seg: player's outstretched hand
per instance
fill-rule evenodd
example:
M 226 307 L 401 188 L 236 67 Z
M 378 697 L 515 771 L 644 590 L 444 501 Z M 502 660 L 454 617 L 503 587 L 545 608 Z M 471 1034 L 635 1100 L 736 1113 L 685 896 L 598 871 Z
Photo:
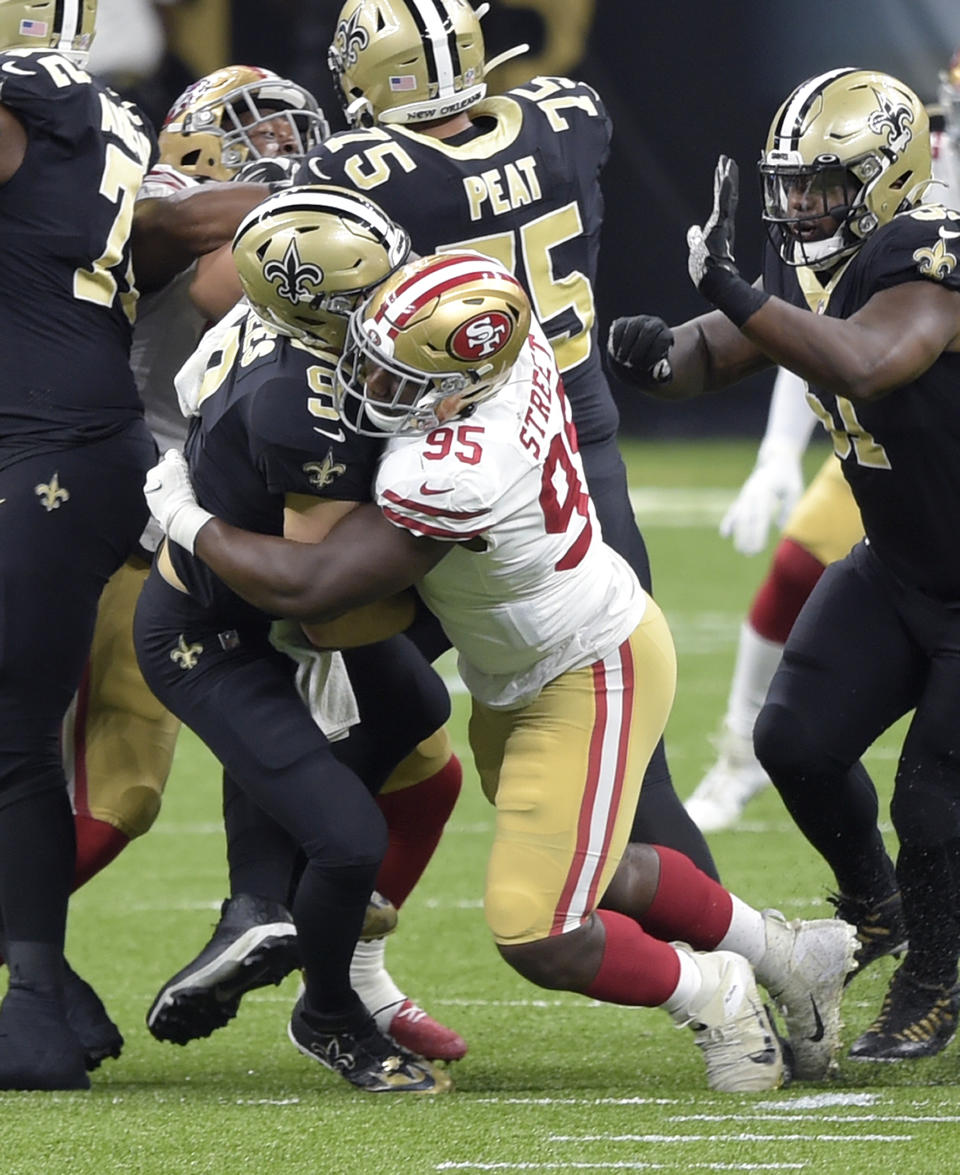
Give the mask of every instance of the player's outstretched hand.
M 745 555 L 754 555 L 763 551 L 766 546 L 771 525 L 782 528 L 803 491 L 803 477 L 800 462 L 794 451 L 779 450 L 769 444 L 723 518 L 719 529 L 721 536 L 732 539 L 735 549 Z
M 734 255 L 735 217 L 738 200 L 738 169 L 736 161 L 722 154 L 716 166 L 714 176 L 714 199 L 712 213 L 704 226 L 693 225 L 688 229 L 687 242 L 689 251 L 688 268 L 692 282 L 699 290 L 710 268 L 719 267 L 734 275 L 738 275 Z

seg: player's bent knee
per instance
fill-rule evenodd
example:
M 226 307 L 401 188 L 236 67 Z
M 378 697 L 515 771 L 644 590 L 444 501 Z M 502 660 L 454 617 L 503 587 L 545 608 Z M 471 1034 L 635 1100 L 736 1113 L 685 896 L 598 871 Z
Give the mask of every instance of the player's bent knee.
M 484 913 L 487 924 L 498 946 L 507 946 L 526 943 L 545 937 L 549 930 L 549 918 L 545 911 L 530 893 L 502 885 L 488 886 L 484 901 Z
M 755 754 L 764 769 L 775 783 L 803 774 L 808 776 L 818 774 L 823 767 L 824 752 L 816 737 L 792 711 L 781 705 L 768 703 L 762 709 L 755 723 L 753 737 Z

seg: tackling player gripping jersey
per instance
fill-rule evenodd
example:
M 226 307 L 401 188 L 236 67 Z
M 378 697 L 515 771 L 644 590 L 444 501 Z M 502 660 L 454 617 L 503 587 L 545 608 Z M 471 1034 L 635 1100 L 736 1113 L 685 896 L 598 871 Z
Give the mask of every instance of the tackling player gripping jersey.
M 4 375 L 0 389 L 0 465 L 17 459 L 27 447 L 32 452 L 114 435 L 142 413 L 128 358 L 136 301 L 128 238 L 136 193 L 156 151 L 153 133 L 137 110 L 61 54 L 12 50 L 0 55 L 0 101 L 20 119 L 30 138 L 25 167 L 0 188 L 0 349 L 4 357 Z M 44 338 L 44 346 L 24 346 L 29 338 Z
M 544 333 L 534 324 L 507 383 L 472 415 L 435 429 L 425 437 L 399 437 L 389 440 L 375 483 L 377 500 L 388 520 L 415 533 L 455 544 L 451 550 L 417 585 L 421 595 L 459 651 L 459 672 L 474 698 L 494 708 L 511 708 L 529 704 L 546 684 L 562 674 L 602 659 L 630 635 L 643 618 L 647 598 L 626 562 L 603 542 L 585 481 L 564 392 Z
M 469 108 L 472 128 L 444 141 L 396 124 L 335 134 L 310 153 L 298 181 L 336 183 L 366 193 L 410 233 L 414 250 L 420 254 L 468 248 L 497 259 L 519 278 L 553 347 L 582 443 L 615 433 L 619 417 L 603 371 L 597 343 L 594 292 L 603 204 L 598 178 L 609 151 L 612 125 L 600 98 L 590 86 L 564 78 L 540 77 L 503 95 L 482 100 Z
M 960 471 L 953 456 L 960 437 L 960 411 L 956 395 L 960 373 L 960 353 L 944 352 L 923 374 L 884 398 L 860 403 L 813 388 L 808 394 L 809 402 L 833 437 L 835 450 L 860 509 L 868 541 L 887 566 L 901 581 L 941 600 L 960 600 L 960 563 L 953 521 L 960 503 Z M 933 280 L 960 291 L 960 214 L 936 205 L 922 205 L 899 215 L 876 231 L 853 257 L 836 271 L 824 287 L 809 269 L 789 270 L 769 251 L 764 276 L 764 288 L 798 306 L 847 320 L 877 292 L 908 281 Z

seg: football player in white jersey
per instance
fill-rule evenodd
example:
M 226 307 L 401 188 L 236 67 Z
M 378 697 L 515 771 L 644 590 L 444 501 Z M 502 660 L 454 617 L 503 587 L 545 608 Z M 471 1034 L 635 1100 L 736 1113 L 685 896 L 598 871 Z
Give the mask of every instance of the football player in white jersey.
M 735 664 L 717 748 L 718 756 L 685 804 L 687 811 L 704 833 L 735 827 L 748 801 L 771 782 L 753 752 L 753 728 L 794 620 L 826 566 L 846 555 L 863 536 L 863 527 L 852 495 L 832 452 L 804 493 L 800 461 L 817 419 L 808 406 L 804 381 L 785 369 L 777 371 L 767 423 L 754 468 L 721 524 L 721 531 L 743 555 L 759 554 L 765 547 L 771 523 L 783 527 L 766 579 L 757 591 L 740 630 Z M 924 200 L 953 207 L 960 196 L 960 49 L 940 77 L 939 103 L 929 109 L 932 121 L 930 139 L 934 182 Z
M 445 252 L 406 264 L 354 312 L 335 385 L 341 419 L 351 430 L 388 439 L 375 482 L 375 503 L 358 506 L 319 544 L 298 544 L 233 528 L 196 503 L 183 455 L 169 452 L 147 479 L 146 498 L 168 537 L 202 559 L 239 594 L 258 607 L 299 618 L 317 644 L 330 644 L 325 624 L 353 608 L 415 585 L 459 652 L 459 670 L 473 697 L 470 740 L 485 793 L 496 809 L 496 833 L 489 861 L 484 905 L 488 925 L 504 960 L 534 983 L 629 1005 L 664 1007 L 678 1023 L 692 1026 L 713 1089 L 732 1091 L 775 1089 L 785 1078 L 779 1042 L 757 992 L 755 973 L 784 1010 L 800 1076 L 826 1077 L 838 1041 L 840 996 L 854 952 L 853 929 L 838 920 L 786 924 L 779 915 L 752 910 L 674 850 L 627 843 L 645 765 L 664 728 L 675 688 L 675 656 L 666 621 L 624 560 L 602 541 L 555 359 L 521 286 L 501 265 L 477 254 Z M 298 1004 L 289 1027 L 295 1041 L 309 1049 L 309 1027 Z M 241 276 L 257 259 L 237 257 Z M 276 297 L 277 314 L 293 313 Z

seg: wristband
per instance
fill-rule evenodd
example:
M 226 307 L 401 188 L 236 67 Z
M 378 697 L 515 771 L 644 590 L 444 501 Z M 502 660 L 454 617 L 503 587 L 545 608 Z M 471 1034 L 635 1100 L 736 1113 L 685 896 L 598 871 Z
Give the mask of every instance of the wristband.
M 186 503 L 177 509 L 170 519 L 166 529 L 167 536 L 194 555 L 195 549 L 196 537 L 200 529 L 215 516 L 195 503 Z
M 770 294 L 751 285 L 738 274 L 732 273 L 722 266 L 710 265 L 707 270 L 699 286 L 700 291 L 712 304 L 729 318 L 737 328 L 741 328 L 751 316 L 763 306 L 769 298 Z

